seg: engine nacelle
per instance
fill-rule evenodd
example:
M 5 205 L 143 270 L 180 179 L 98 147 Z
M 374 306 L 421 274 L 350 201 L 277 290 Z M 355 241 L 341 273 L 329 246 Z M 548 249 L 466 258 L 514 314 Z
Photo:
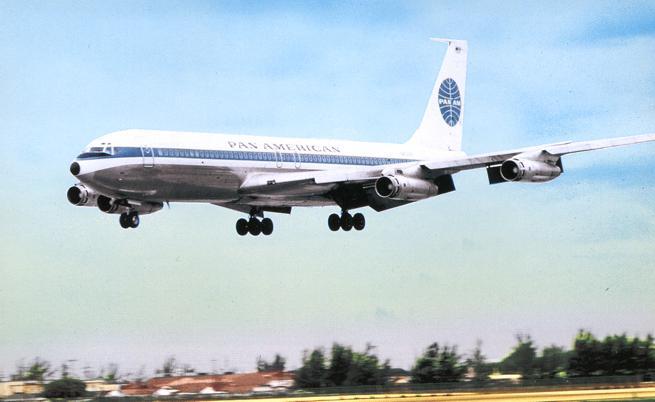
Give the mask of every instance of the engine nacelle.
M 515 158 L 504 161 L 500 168 L 500 174 L 504 180 L 517 182 L 521 181 L 526 182 L 545 182 L 556 178 L 562 173 L 562 169 L 557 165 L 550 164 L 546 162 L 529 159 Z
M 67 192 L 67 198 L 70 203 L 77 206 L 97 206 L 97 200 L 99 195 L 94 191 L 88 188 L 84 184 L 79 183 L 74 186 L 70 187 Z
M 131 203 L 125 200 L 119 199 L 114 199 L 101 195 L 97 199 L 97 207 L 103 212 L 113 214 L 118 214 L 122 213 L 135 212 L 142 215 L 157 212 L 163 208 L 163 202 L 149 202 Z
M 119 201 L 103 195 L 100 195 L 97 200 L 97 205 L 100 211 L 107 213 L 120 213 L 119 209 L 121 208 Z
M 380 197 L 398 200 L 402 200 L 413 201 L 423 199 L 434 196 L 438 194 L 438 188 L 433 182 L 426 180 L 409 177 L 401 175 L 386 175 L 377 179 L 375 183 L 375 191 Z

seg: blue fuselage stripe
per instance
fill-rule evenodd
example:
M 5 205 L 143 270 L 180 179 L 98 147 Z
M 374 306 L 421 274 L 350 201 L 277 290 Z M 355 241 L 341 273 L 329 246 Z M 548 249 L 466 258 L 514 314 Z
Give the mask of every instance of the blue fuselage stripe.
M 233 160 L 263 162 L 292 163 L 309 163 L 371 166 L 401 163 L 415 161 L 411 159 L 388 158 L 326 154 L 319 154 L 272 152 L 237 151 L 229 150 L 216 150 L 173 148 L 114 147 L 112 153 L 98 152 L 88 152 L 78 155 L 77 159 L 96 159 L 139 157 L 152 158 L 178 158 L 224 160 Z

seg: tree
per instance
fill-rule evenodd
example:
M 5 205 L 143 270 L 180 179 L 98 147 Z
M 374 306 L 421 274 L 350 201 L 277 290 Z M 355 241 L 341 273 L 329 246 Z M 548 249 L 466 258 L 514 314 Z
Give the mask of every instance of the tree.
M 600 354 L 601 345 L 591 332 L 580 329 L 574 341 L 574 347 L 569 362 L 569 370 L 573 375 L 586 376 L 596 373 L 596 375 L 601 368 L 601 352 Z
M 376 348 L 372 345 L 368 343 L 365 350 L 362 354 L 358 352 L 352 353 L 352 358 L 344 385 L 352 386 L 363 385 L 383 385 L 387 382 L 390 368 L 388 360 L 380 364 L 378 357 L 371 352 Z
M 435 342 L 428 347 L 422 356 L 418 358 L 411 372 L 411 381 L 414 383 L 424 383 L 453 382 L 459 380 L 464 372 L 464 368 L 460 362 L 461 357 L 458 354 L 455 346 L 450 347 L 447 345 L 442 348 Z
M 27 366 L 25 366 L 22 361 L 17 364 L 17 373 L 11 376 L 14 380 L 32 381 L 44 381 L 46 376 L 52 374 L 50 362 L 37 357 Z
M 353 353 L 351 348 L 337 343 L 334 343 L 331 350 L 330 364 L 327 370 L 327 374 L 326 378 L 329 385 L 332 386 L 342 386 L 346 382 L 353 358 Z
M 63 378 L 52 382 L 45 385 L 44 392 L 44 396 L 47 398 L 72 398 L 81 397 L 86 394 L 86 384 L 81 380 L 70 378 Z
M 595 338 L 590 332 L 581 330 L 576 337 L 571 357 L 569 361 L 570 372 L 574 375 L 619 375 L 643 373 L 655 368 L 655 358 L 653 350 L 653 337 L 649 334 L 643 341 L 638 337 L 630 339 L 626 334 L 606 336 L 602 341 Z
M 174 356 L 169 356 L 164 362 L 162 368 L 157 370 L 156 373 L 162 375 L 166 377 L 171 376 L 173 376 L 178 366 L 176 359 Z
M 537 360 L 536 365 L 542 377 L 546 377 L 553 378 L 559 373 L 567 369 L 569 357 L 569 354 L 563 347 L 552 345 L 542 350 L 541 355 Z
M 69 378 L 69 365 L 65 362 L 61 364 L 60 373 L 60 378 L 63 379 Z
M 487 363 L 486 356 L 482 354 L 481 348 L 482 344 L 482 341 L 478 339 L 476 342 L 476 345 L 471 355 L 466 361 L 466 365 L 469 369 L 473 370 L 474 375 L 473 379 L 476 381 L 484 381 L 488 379 L 488 376 L 492 371 L 491 365 Z
M 509 355 L 502 360 L 499 365 L 501 372 L 519 373 L 524 377 L 528 377 L 534 374 L 536 366 L 536 348 L 530 336 L 522 334 L 516 334 L 517 344 Z
M 107 367 L 103 367 L 101 370 L 101 378 L 103 379 L 107 382 L 112 383 L 117 382 L 120 378 L 118 365 L 114 363 L 110 363 Z
M 278 354 L 276 354 L 274 358 L 273 362 L 269 363 L 260 356 L 257 360 L 257 372 L 283 372 L 285 368 L 286 360 L 285 358 Z
M 632 348 L 635 361 L 635 371 L 641 373 L 655 370 L 655 352 L 654 339 L 652 335 L 648 334 L 642 342 L 639 338 L 634 338 L 632 344 Z
M 319 348 L 314 350 L 310 353 L 305 350 L 302 361 L 302 366 L 296 371 L 295 385 L 300 388 L 317 388 L 325 385 L 325 380 L 327 372 L 325 362 L 325 358 L 323 350 Z

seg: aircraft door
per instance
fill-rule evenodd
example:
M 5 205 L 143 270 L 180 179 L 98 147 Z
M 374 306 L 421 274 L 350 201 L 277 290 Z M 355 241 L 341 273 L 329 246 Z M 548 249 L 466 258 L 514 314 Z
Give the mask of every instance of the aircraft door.
M 143 162 L 143 166 L 147 168 L 151 168 L 154 167 L 154 153 L 151 147 L 142 147 L 141 150 Z
M 296 169 L 299 169 L 301 166 L 301 159 L 299 154 L 297 153 L 299 152 L 294 152 L 294 164 Z
M 276 166 L 277 168 L 281 168 L 282 166 L 282 156 L 280 152 L 278 151 L 275 152 Z

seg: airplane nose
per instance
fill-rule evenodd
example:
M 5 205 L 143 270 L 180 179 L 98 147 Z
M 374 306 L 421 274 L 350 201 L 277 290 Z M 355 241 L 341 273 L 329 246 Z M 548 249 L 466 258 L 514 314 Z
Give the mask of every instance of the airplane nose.
M 80 166 L 77 162 L 73 162 L 70 166 L 70 171 L 72 175 L 77 176 L 80 172 Z

